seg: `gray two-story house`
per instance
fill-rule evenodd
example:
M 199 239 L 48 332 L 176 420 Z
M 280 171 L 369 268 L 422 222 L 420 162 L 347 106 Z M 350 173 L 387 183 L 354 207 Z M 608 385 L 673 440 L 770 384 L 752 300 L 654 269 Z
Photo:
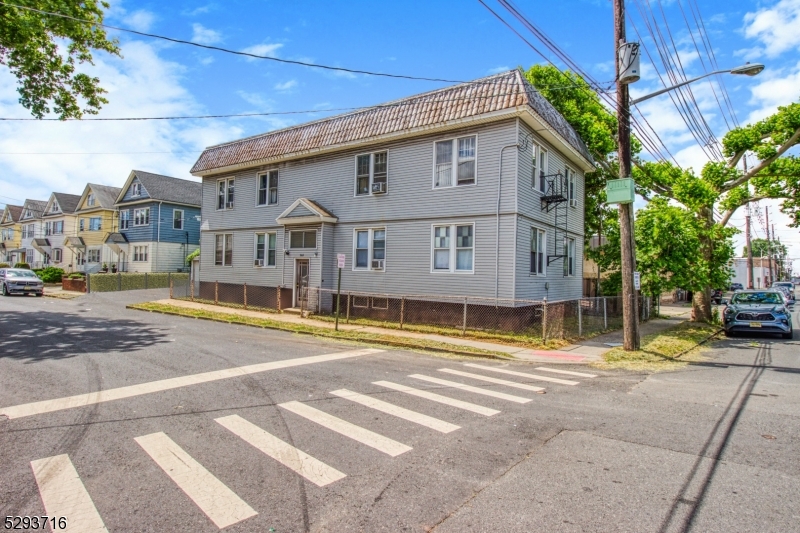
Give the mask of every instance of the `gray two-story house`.
M 341 290 L 412 296 L 467 296 L 477 298 L 556 300 L 582 297 L 584 173 L 593 170 L 593 161 L 580 138 L 564 119 L 526 80 L 520 71 L 513 71 L 341 115 L 206 148 L 191 171 L 203 179 L 200 292 L 209 296 L 213 283 L 285 288 L 282 306 L 298 305 L 302 286 L 336 289 L 338 254 L 345 254 Z

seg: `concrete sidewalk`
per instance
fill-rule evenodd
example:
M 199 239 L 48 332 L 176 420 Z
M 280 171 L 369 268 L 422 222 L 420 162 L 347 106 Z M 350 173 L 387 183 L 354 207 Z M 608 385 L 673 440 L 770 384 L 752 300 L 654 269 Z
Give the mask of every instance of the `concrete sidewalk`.
M 340 323 L 339 331 L 353 331 L 393 336 L 403 339 L 421 339 L 453 345 L 454 349 L 461 347 L 471 347 L 503 354 L 516 359 L 534 362 L 565 363 L 587 363 L 601 360 L 604 353 L 613 348 L 607 344 L 622 343 L 622 331 L 616 331 L 574 344 L 560 350 L 537 350 L 495 343 L 441 335 L 420 333 L 380 327 Z M 334 322 L 303 318 L 298 315 L 285 313 L 268 313 L 173 299 L 161 299 L 151 303 L 170 305 L 187 309 L 201 310 L 238 316 L 267 319 L 285 323 L 302 325 L 328 329 L 334 329 Z M 689 310 L 684 308 L 662 308 L 662 313 L 671 316 L 667 319 L 656 319 L 642 324 L 642 335 L 654 333 L 676 325 L 688 317 Z

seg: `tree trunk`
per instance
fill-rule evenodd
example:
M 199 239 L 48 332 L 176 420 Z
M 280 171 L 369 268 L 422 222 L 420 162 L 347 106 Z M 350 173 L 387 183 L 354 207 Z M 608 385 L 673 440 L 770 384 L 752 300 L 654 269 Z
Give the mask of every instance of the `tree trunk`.
M 701 223 L 704 222 L 706 226 L 700 236 L 701 249 L 703 258 L 705 263 L 705 268 L 710 270 L 706 274 L 706 279 L 711 279 L 711 273 L 713 254 L 713 248 L 714 244 L 711 237 L 711 230 L 714 224 L 713 213 L 710 209 L 705 209 L 701 216 Z M 711 296 L 713 288 L 708 285 L 699 290 L 693 292 L 693 321 L 700 322 L 710 323 L 712 319 L 711 300 Z

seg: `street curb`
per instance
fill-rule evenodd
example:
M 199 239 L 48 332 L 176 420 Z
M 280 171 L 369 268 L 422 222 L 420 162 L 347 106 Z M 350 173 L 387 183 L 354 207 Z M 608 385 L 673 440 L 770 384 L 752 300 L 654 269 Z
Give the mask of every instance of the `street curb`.
M 141 309 L 134 306 L 137 304 L 130 304 L 125 307 L 132 310 L 155 313 L 225 323 L 235 323 L 240 325 L 263 329 L 268 329 L 325 338 L 369 344 L 383 345 L 415 350 L 419 350 L 491 359 L 507 361 L 522 361 L 516 358 L 489 353 L 479 353 L 433 347 L 421 346 L 414 344 L 405 343 L 400 341 L 366 340 L 352 337 L 332 336 L 314 332 L 300 331 L 273 326 L 248 324 L 248 323 L 236 320 L 227 320 L 209 317 L 202 317 L 190 316 L 176 312 L 164 310 L 159 310 Z M 229 315 L 233 318 L 237 315 Z

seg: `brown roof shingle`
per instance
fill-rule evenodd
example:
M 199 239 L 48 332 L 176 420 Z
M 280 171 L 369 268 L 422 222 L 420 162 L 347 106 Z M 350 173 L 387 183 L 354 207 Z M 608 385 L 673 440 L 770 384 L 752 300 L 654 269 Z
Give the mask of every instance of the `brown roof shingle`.
M 202 153 L 190 172 L 199 173 L 249 163 L 343 145 L 385 135 L 527 105 L 556 131 L 559 136 L 588 161 L 593 161 L 584 144 L 574 130 L 546 99 L 526 80 L 519 70 L 513 70 L 471 82 L 413 96 L 385 104 L 210 147 Z

